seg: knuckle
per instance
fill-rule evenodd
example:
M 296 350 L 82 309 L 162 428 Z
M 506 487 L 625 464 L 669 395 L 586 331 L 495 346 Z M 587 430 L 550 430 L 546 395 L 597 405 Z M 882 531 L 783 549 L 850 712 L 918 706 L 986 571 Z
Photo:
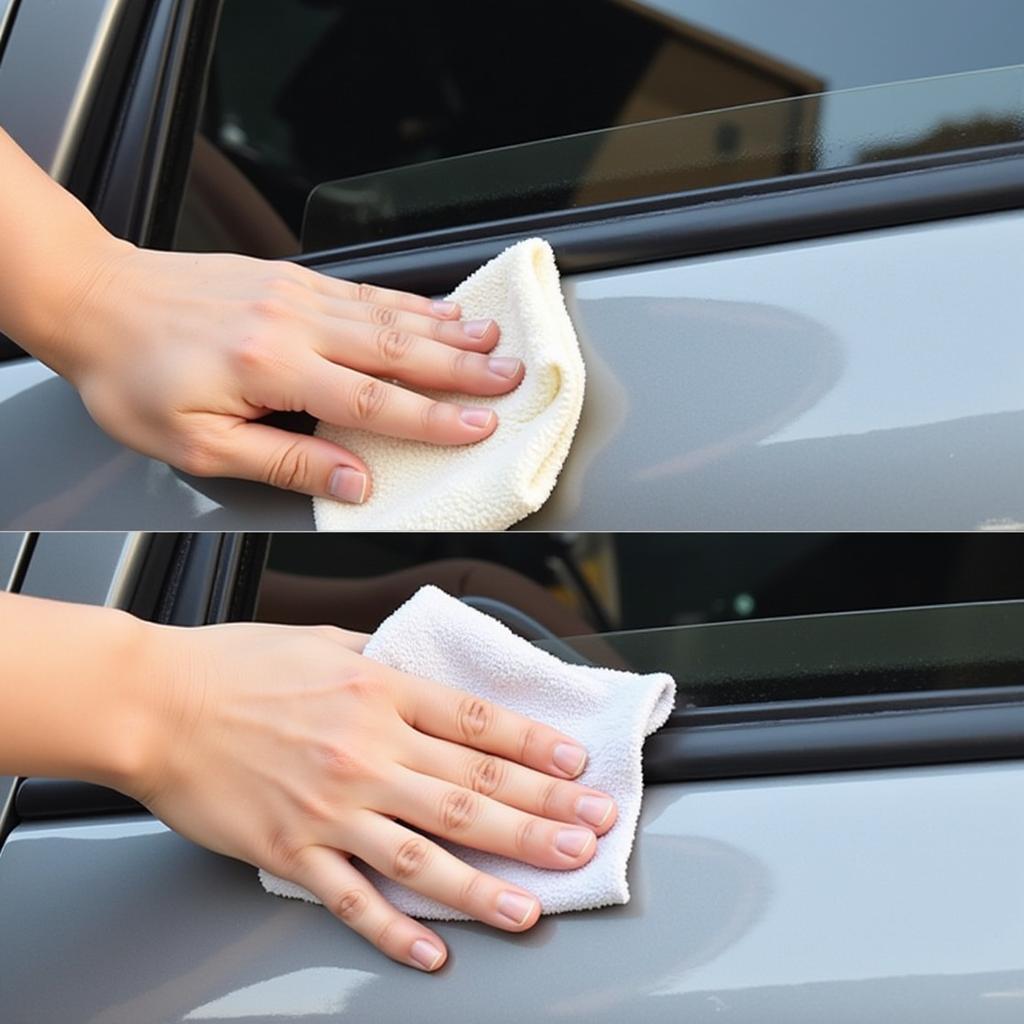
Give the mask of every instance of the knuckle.
M 323 746 L 320 752 L 320 757 L 325 773 L 333 779 L 348 783 L 356 781 L 364 781 L 377 775 L 369 762 L 349 748 L 341 744 L 329 744 Z
M 318 795 L 310 792 L 305 791 L 295 794 L 294 798 L 297 808 L 304 818 L 311 822 L 318 823 L 330 822 L 335 819 L 336 815 L 329 804 Z
M 513 841 L 515 852 L 524 860 L 533 850 L 537 844 L 538 837 L 537 835 L 538 819 L 527 815 L 516 828 Z
M 378 931 L 375 938 L 374 943 L 377 948 L 385 951 L 393 946 L 393 931 L 401 919 L 397 917 L 389 917 L 388 919 Z
M 373 323 L 383 326 L 392 326 L 396 323 L 397 317 L 397 310 L 391 307 L 377 305 L 372 307 L 371 314 L 371 319 Z
M 480 801 L 477 795 L 469 791 L 460 789 L 449 790 L 442 800 L 441 811 L 440 815 L 443 826 L 446 830 L 455 832 L 467 830 L 478 817 L 480 810 Z
M 347 923 L 353 923 L 359 920 L 368 908 L 368 900 L 365 893 L 357 889 L 349 889 L 341 892 L 331 901 L 331 910 L 339 919 Z
M 301 853 L 301 846 L 295 842 L 289 830 L 279 826 L 273 830 L 267 840 L 267 847 L 268 861 L 276 874 L 286 876 L 294 871 L 298 864 Z
M 280 267 L 264 282 L 264 289 L 265 295 L 285 299 L 291 298 L 301 291 L 303 287 L 298 278 L 291 270 Z
M 482 895 L 481 891 L 485 884 L 487 876 L 482 871 L 471 869 L 460 887 L 459 894 L 459 904 L 464 907 L 470 907 L 478 903 Z
M 478 739 L 490 729 L 494 719 L 493 707 L 486 701 L 474 696 L 467 695 L 460 700 L 457 711 L 457 726 L 463 738 L 470 741 Z
M 386 402 L 387 396 L 386 386 L 382 382 L 372 379 L 359 383 L 353 390 L 351 397 L 351 411 L 355 422 L 366 423 L 375 420 L 380 414 Z
M 385 363 L 392 363 L 400 361 L 407 356 L 412 344 L 412 336 L 395 329 L 383 329 L 377 333 L 376 342 L 379 354 Z
M 541 814 L 545 817 L 552 818 L 556 817 L 557 798 L 561 790 L 561 785 L 558 780 L 552 779 L 545 784 L 541 793 L 541 798 L 540 802 Z
M 430 856 L 426 841 L 419 838 L 412 838 L 403 842 L 395 853 L 393 863 L 393 872 L 396 880 L 409 880 L 414 879 L 423 873 L 429 862 Z
M 519 755 L 518 760 L 524 764 L 528 762 L 529 751 L 534 745 L 537 738 L 537 730 L 535 725 L 527 725 L 523 730 L 520 737 L 518 748 Z
M 311 636 L 317 637 L 318 639 L 335 643 L 341 638 L 342 632 L 339 627 L 327 625 L 305 627 L 309 630 Z
M 290 490 L 302 489 L 309 484 L 312 466 L 309 453 L 301 440 L 295 440 L 287 443 L 274 454 L 263 469 L 263 478 L 265 482 L 279 489 Z
M 503 783 L 506 770 L 504 764 L 490 755 L 471 761 L 468 783 L 470 789 L 485 796 L 491 796 L 499 790 Z
M 374 676 L 360 673 L 356 673 L 345 678 L 338 684 L 340 692 L 353 699 L 365 703 L 379 697 L 386 691 L 386 687 L 381 680 Z
M 260 333 L 252 333 L 239 338 L 229 347 L 229 359 L 236 368 L 244 372 L 250 372 L 264 370 L 274 362 L 274 354 L 272 348 Z
M 424 435 L 428 437 L 436 433 L 439 428 L 443 427 L 446 414 L 450 406 L 446 403 L 434 401 L 428 401 L 422 407 L 420 414 L 421 425 Z
M 473 374 L 474 360 L 480 358 L 477 354 L 462 349 L 453 349 L 449 357 L 449 373 L 454 380 L 462 380 Z
M 252 314 L 260 321 L 275 322 L 286 318 L 291 310 L 286 298 L 277 292 L 268 292 L 252 301 L 251 310 Z
M 377 294 L 377 289 L 371 285 L 364 283 L 357 284 L 357 293 L 359 301 L 366 303 L 371 303 Z

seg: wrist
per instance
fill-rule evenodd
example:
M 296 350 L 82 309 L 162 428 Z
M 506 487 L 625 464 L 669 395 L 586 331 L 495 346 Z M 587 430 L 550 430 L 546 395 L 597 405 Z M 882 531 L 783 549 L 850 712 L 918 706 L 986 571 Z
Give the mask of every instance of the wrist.
M 124 633 L 124 670 L 120 673 L 121 689 L 117 703 L 122 710 L 117 740 L 108 746 L 103 769 L 103 783 L 149 805 L 159 791 L 170 770 L 174 746 L 190 717 L 189 682 L 191 658 L 187 649 L 191 630 L 134 619 L 132 628 Z
M 65 240 L 65 252 L 73 255 L 46 261 L 40 272 L 27 271 L 26 286 L 21 292 L 26 301 L 19 320 L 22 324 L 15 337 L 22 346 L 77 388 L 98 355 L 98 347 L 116 339 L 109 330 L 110 308 L 116 301 L 114 282 L 122 265 L 136 250 L 135 246 L 110 234 L 97 222 L 90 217 L 77 222 Z
M 152 772 L 152 763 L 161 730 L 161 706 L 162 680 L 168 670 L 164 656 L 160 627 L 124 612 L 107 611 L 107 632 L 104 638 L 104 657 L 97 668 L 106 678 L 96 681 L 94 691 L 107 694 L 98 710 L 103 719 L 98 728 L 87 730 L 91 738 L 91 750 L 85 754 L 80 777 L 137 797 Z

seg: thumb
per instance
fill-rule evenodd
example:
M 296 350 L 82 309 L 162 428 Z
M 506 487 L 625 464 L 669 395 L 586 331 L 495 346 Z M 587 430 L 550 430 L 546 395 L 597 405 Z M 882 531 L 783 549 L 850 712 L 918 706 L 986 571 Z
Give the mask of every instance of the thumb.
M 372 479 L 365 463 L 353 453 L 327 440 L 257 423 L 250 422 L 239 425 L 228 433 L 220 452 L 220 471 L 225 475 L 262 482 L 281 489 L 357 504 L 365 503 L 372 491 Z

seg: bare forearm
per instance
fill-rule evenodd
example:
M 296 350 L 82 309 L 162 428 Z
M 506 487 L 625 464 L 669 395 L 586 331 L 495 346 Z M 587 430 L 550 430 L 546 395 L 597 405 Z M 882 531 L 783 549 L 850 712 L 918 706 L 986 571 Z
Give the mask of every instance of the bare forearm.
M 21 149 L 7 133 L 0 129 L 0 248 L 0 330 L 56 370 L 66 374 L 75 362 L 74 339 L 65 329 L 74 319 L 76 296 L 87 293 L 93 277 L 103 271 L 108 255 L 128 245 L 112 237 L 77 199 L 51 179 Z
M 151 724 L 151 678 L 153 627 L 120 611 L 43 600 L 0 593 L 0 647 L 5 653 L 0 665 L 0 774 L 56 776 L 86 779 L 125 790 L 139 771 Z

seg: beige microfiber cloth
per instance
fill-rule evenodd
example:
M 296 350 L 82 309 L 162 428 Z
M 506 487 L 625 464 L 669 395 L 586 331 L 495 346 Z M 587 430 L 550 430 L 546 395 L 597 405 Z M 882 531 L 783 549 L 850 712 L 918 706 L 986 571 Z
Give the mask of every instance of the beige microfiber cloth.
M 493 398 L 471 397 L 470 405 L 495 409 L 500 423 L 489 439 L 472 446 L 448 447 L 392 438 L 320 422 L 316 433 L 349 449 L 364 459 L 373 473 L 373 494 L 364 505 L 352 505 L 326 498 L 314 497 L 314 517 L 318 530 L 441 530 L 445 531 L 502 530 L 540 508 L 551 493 L 567 455 L 582 409 L 585 371 L 573 325 L 567 313 L 552 249 L 543 239 L 535 238 L 517 243 L 473 273 L 448 298 L 461 303 L 463 319 L 493 318 L 501 327 L 501 339 L 492 354 L 520 358 L 525 363 L 525 378 L 513 393 Z M 467 404 L 467 396 L 433 393 L 436 397 Z

